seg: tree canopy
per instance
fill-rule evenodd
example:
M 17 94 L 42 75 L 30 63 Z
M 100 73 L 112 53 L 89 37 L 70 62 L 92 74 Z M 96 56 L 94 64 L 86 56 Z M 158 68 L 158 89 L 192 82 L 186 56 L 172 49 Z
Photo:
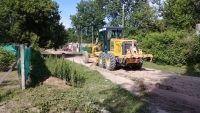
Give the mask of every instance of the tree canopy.
M 90 1 L 85 1 L 81 0 L 81 2 L 77 4 L 77 13 L 75 15 L 71 15 L 72 25 L 79 35 L 80 35 L 82 31 L 83 37 L 91 37 L 92 31 L 92 27 L 93 25 L 94 34 L 97 34 L 98 29 L 104 25 L 106 24 L 104 20 L 105 14 L 102 12 L 104 12 L 104 8 L 101 6 L 103 6 L 101 1 L 101 4 L 99 0 L 95 1 L 88 0 Z M 92 40 L 90 39 L 89 39 L 90 41 Z
M 77 12 L 75 15 L 71 15 L 72 26 L 77 30 L 80 35 L 81 30 L 83 34 L 87 34 L 86 37 L 89 37 L 88 34 L 90 35 L 91 33 L 91 23 L 93 23 L 94 28 L 96 32 L 94 33 L 96 34 L 99 28 L 100 28 L 106 25 L 113 26 L 121 26 L 122 24 L 122 6 L 124 3 L 125 23 L 126 35 L 130 35 L 137 34 L 140 30 L 143 32 L 148 32 L 153 31 L 155 27 L 158 27 L 155 21 L 157 18 L 155 14 L 157 9 L 150 7 L 149 2 L 155 2 L 159 0 L 147 1 L 149 0 L 81 0 L 81 2 L 77 4 Z
M 58 8 L 59 8 L 59 5 L 55 2 L 51 0 L 27 0 L 23 1 L 19 0 L 0 0 L 0 32 L 1 42 L 5 42 L 26 43 L 33 43 L 34 41 L 38 41 L 39 46 L 42 47 L 54 47 L 56 48 L 63 43 L 66 39 L 66 34 L 65 27 L 59 22 L 61 17 L 60 16 Z
M 164 3 L 163 19 L 165 20 L 167 25 L 176 29 L 186 29 L 191 30 L 195 25 L 196 24 L 200 22 L 200 14 L 198 14 L 195 10 L 195 4 L 200 0 L 166 0 Z
M 198 0 L 189 0 L 191 1 L 185 0 L 165 0 L 163 3 L 162 0 L 81 0 L 81 2 L 77 4 L 77 12 L 75 15 L 71 15 L 72 24 L 74 28 L 84 31 L 91 31 L 91 27 L 88 27 L 92 21 L 100 26 L 95 26 L 95 29 L 99 29 L 101 27 L 105 25 L 116 26 L 122 26 L 122 6 L 124 3 L 125 23 L 125 33 L 127 36 L 132 35 L 137 35 L 143 33 L 158 32 L 162 32 L 168 29 L 174 29 L 181 30 L 185 29 L 190 30 L 194 28 L 196 23 L 200 22 L 199 18 L 200 14 L 198 12 L 198 7 L 200 3 Z
M 122 6 L 124 3 L 125 21 L 125 36 L 147 34 L 151 32 L 162 32 L 169 29 L 184 30 L 191 31 L 195 26 L 195 24 L 200 22 L 199 17 L 200 17 L 200 13 L 198 13 L 200 4 L 199 0 L 166 0 L 162 4 L 161 0 L 81 0 L 77 5 L 77 13 L 71 16 L 72 26 L 73 28 L 69 29 L 67 34 L 64 26 L 60 22 L 60 11 L 58 10 L 59 6 L 55 1 L 49 0 L 28 0 L 24 1 L 18 0 L 0 0 L 0 42 L 34 43 L 37 42 L 40 47 L 57 47 L 65 43 L 69 39 L 75 41 L 80 41 L 80 36 L 82 32 L 83 39 L 87 42 L 91 42 L 92 30 L 93 27 L 94 38 L 98 33 L 98 29 L 106 25 L 115 26 L 122 26 Z M 151 4 L 156 4 L 159 5 L 155 7 Z M 75 39 L 71 39 L 73 35 Z

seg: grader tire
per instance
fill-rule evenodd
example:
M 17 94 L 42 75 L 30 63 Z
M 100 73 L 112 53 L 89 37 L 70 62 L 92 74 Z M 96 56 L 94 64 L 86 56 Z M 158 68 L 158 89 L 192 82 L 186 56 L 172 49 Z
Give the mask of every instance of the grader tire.
M 133 69 L 136 70 L 141 70 L 142 68 L 143 63 L 140 63 L 140 64 L 132 66 Z
M 140 63 L 131 67 L 136 70 L 141 70 L 142 68 L 143 63 L 143 59 L 140 59 Z
M 110 70 L 110 71 L 114 70 L 116 66 L 116 62 L 115 57 L 112 53 L 108 53 L 106 56 L 106 62 L 105 66 L 106 64 L 106 69 Z
M 88 63 L 89 61 L 89 56 L 87 51 L 84 51 L 83 56 L 83 61 L 84 63 Z
M 105 52 L 101 52 L 99 55 L 98 59 L 98 63 L 99 67 L 104 68 L 105 67 L 105 63 L 106 53 Z

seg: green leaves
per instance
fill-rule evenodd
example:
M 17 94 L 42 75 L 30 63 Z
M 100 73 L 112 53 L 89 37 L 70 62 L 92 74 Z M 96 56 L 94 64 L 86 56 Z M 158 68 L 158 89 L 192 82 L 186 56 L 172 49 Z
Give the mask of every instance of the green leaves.
M 125 29 L 126 27 L 125 31 L 126 35 L 135 35 L 146 34 L 153 31 L 157 31 L 157 26 L 155 25 L 157 20 L 158 20 L 156 14 L 156 8 L 152 8 L 149 4 L 148 2 L 145 2 L 141 0 L 140 0 L 131 6 L 134 8 L 132 10 L 134 11 L 130 11 L 130 12 L 126 14 Z
M 170 26 L 171 26 L 179 30 L 184 29 L 190 30 L 195 27 L 195 24 L 200 22 L 199 18 L 200 16 L 200 14 L 196 13 L 195 10 L 194 5 L 196 2 L 196 0 L 189 0 L 191 1 L 185 0 L 175 0 L 177 1 L 171 0 L 166 0 L 166 2 L 164 4 L 164 8 L 163 15 L 164 19 L 169 27 Z
M 70 85 L 74 87 L 78 86 L 81 82 L 81 78 L 80 77 L 82 73 L 78 73 L 78 70 L 76 66 L 71 62 L 64 59 L 64 57 L 58 58 L 57 56 L 55 57 L 51 56 L 47 58 L 46 59 L 45 63 L 52 76 L 54 76 L 60 79 L 65 80 L 66 80 L 66 82 Z
M 30 38 L 35 38 L 30 34 L 34 34 L 38 36 L 36 37 L 40 37 L 38 42 L 40 47 L 46 47 L 48 43 L 49 39 L 51 42 L 50 47 L 58 48 L 59 45 L 61 45 L 66 42 L 65 37 L 66 39 L 66 34 L 65 27 L 61 24 L 63 23 L 59 23 L 60 17 L 58 9 L 58 4 L 55 2 L 51 0 L 25 0 L 27 1 L 15 0 L 9 1 L 5 0 L 1 0 L 0 3 L 0 34 L 1 38 L 0 42 L 5 42 L 26 43 L 33 43 L 32 40 L 37 40 L 35 39 L 30 40 Z
M 15 59 L 15 55 L 9 51 L 8 51 L 5 49 L 1 47 L 0 48 L 0 71 L 3 70 L 1 71 L 6 71 L 13 62 Z
M 92 27 L 93 25 L 93 30 L 94 34 L 97 34 L 99 28 L 105 25 L 105 20 L 104 22 L 105 14 L 105 10 L 103 8 L 102 4 L 97 0 L 98 1 L 94 1 L 88 0 L 90 1 L 84 1 L 82 0 L 81 2 L 77 4 L 77 13 L 75 15 L 71 15 L 70 18 L 72 22 L 73 27 L 76 31 L 76 33 L 80 35 L 82 31 L 82 34 L 84 41 L 89 40 L 90 43 L 92 39 L 87 37 L 92 37 Z M 98 4 L 99 3 L 101 4 Z
M 156 63 L 164 65 L 164 64 L 169 65 L 181 66 L 190 64 L 191 63 L 197 63 L 199 62 L 198 57 L 194 57 L 196 56 L 199 56 L 199 51 L 196 53 L 193 52 L 197 50 L 193 48 L 199 48 L 199 46 L 197 46 L 199 42 L 198 40 L 198 37 L 194 36 L 191 36 L 187 37 L 188 34 L 185 32 L 181 31 L 177 32 L 171 31 L 166 31 L 168 32 L 158 33 L 151 33 L 142 38 L 141 47 L 145 53 L 150 53 L 154 55 L 153 61 Z
M 73 28 L 68 28 L 67 31 L 67 37 L 70 43 L 71 42 L 75 42 L 79 41 L 80 43 L 80 37 L 78 37 L 78 36 L 75 29 Z
M 80 36 L 80 32 L 81 30 L 84 38 L 83 39 L 87 37 L 91 37 L 91 32 L 87 31 L 91 31 L 91 27 L 90 23 L 94 21 L 94 29 L 95 33 L 94 34 L 98 33 L 98 29 L 106 25 L 104 19 L 107 20 L 107 25 L 114 26 L 118 26 L 122 25 L 122 7 L 123 3 L 125 6 L 124 10 L 125 14 L 125 35 L 133 35 L 143 33 L 147 33 L 153 31 L 157 31 L 157 27 L 155 21 L 157 20 L 157 16 L 155 14 L 157 9 L 150 7 L 149 3 L 145 0 L 96 0 L 92 1 L 88 0 L 90 1 L 81 1 L 77 6 L 77 11 L 76 15 L 71 15 L 72 24 L 73 26 L 79 34 Z M 90 38 L 89 42 L 92 39 Z

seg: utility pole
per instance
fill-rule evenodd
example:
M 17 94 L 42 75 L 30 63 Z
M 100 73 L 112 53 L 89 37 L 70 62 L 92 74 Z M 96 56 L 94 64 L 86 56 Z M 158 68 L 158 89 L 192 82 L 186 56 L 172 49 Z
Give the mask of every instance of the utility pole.
M 82 29 L 80 28 L 82 28 L 81 24 L 79 28 L 80 30 L 80 46 L 81 48 L 82 40 Z
M 123 3 L 122 10 L 122 27 L 124 27 L 124 5 Z
M 21 80 L 22 90 L 26 89 L 25 88 L 25 72 L 24 68 L 25 70 L 24 65 L 24 46 L 22 43 L 20 46 L 20 53 L 21 67 Z
M 93 24 L 92 26 L 92 45 L 93 43 Z

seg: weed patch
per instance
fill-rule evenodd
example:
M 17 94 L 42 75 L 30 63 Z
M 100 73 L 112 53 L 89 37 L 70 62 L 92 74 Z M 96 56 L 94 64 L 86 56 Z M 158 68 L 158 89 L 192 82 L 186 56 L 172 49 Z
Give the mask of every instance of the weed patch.
M 173 73 L 177 73 L 179 74 L 193 76 L 200 77 L 200 70 L 198 69 L 200 67 L 195 66 L 198 68 L 191 68 L 193 67 L 191 66 L 184 66 L 180 67 L 167 65 L 159 65 L 154 63 L 148 62 L 144 62 L 144 65 L 143 66 L 147 68 L 150 68 L 160 70 L 167 72 Z
M 108 80 L 103 77 L 100 73 L 96 71 L 92 71 L 88 68 L 82 65 L 76 64 L 70 61 L 66 61 L 71 67 L 71 69 L 76 70 L 76 74 L 85 81 L 81 83 L 81 87 L 74 87 L 67 89 L 62 89 L 55 86 L 47 85 L 41 85 L 34 88 L 30 88 L 23 91 L 15 91 L 11 94 L 10 94 L 12 98 L 6 99 L 1 102 L 6 102 L 7 109 L 9 109 L 13 112 L 38 112 L 42 113 L 55 112 L 69 112 L 71 113 L 76 111 L 80 111 L 84 113 L 99 113 L 103 110 L 107 110 L 113 113 L 133 113 L 137 112 L 142 113 L 149 113 L 149 105 L 141 100 L 136 96 L 114 84 Z M 8 103 L 13 102 L 15 107 Z M 70 72 L 73 73 L 75 72 Z
M 83 74 L 81 70 L 82 70 L 81 68 L 76 66 L 77 65 L 73 65 L 75 64 L 64 59 L 64 57 L 58 58 L 59 57 L 55 57 L 49 56 L 51 57 L 46 58 L 46 62 L 45 63 L 52 76 L 53 76 L 66 81 L 68 85 L 71 85 L 73 87 L 79 87 L 83 84 L 84 80 L 84 78 L 82 77 L 82 73 Z
M 64 59 L 64 57 L 59 57 L 50 55 L 44 58 L 40 51 L 34 50 L 33 49 L 31 62 L 32 66 L 30 74 L 31 83 L 30 81 L 29 85 L 31 86 L 35 86 L 35 85 L 43 82 L 51 76 L 56 77 L 62 80 L 65 80 L 67 84 L 73 87 L 81 87 L 84 81 L 84 78 L 80 76 L 82 74 L 81 69 L 81 67 L 78 68 L 74 65 L 75 64 Z

